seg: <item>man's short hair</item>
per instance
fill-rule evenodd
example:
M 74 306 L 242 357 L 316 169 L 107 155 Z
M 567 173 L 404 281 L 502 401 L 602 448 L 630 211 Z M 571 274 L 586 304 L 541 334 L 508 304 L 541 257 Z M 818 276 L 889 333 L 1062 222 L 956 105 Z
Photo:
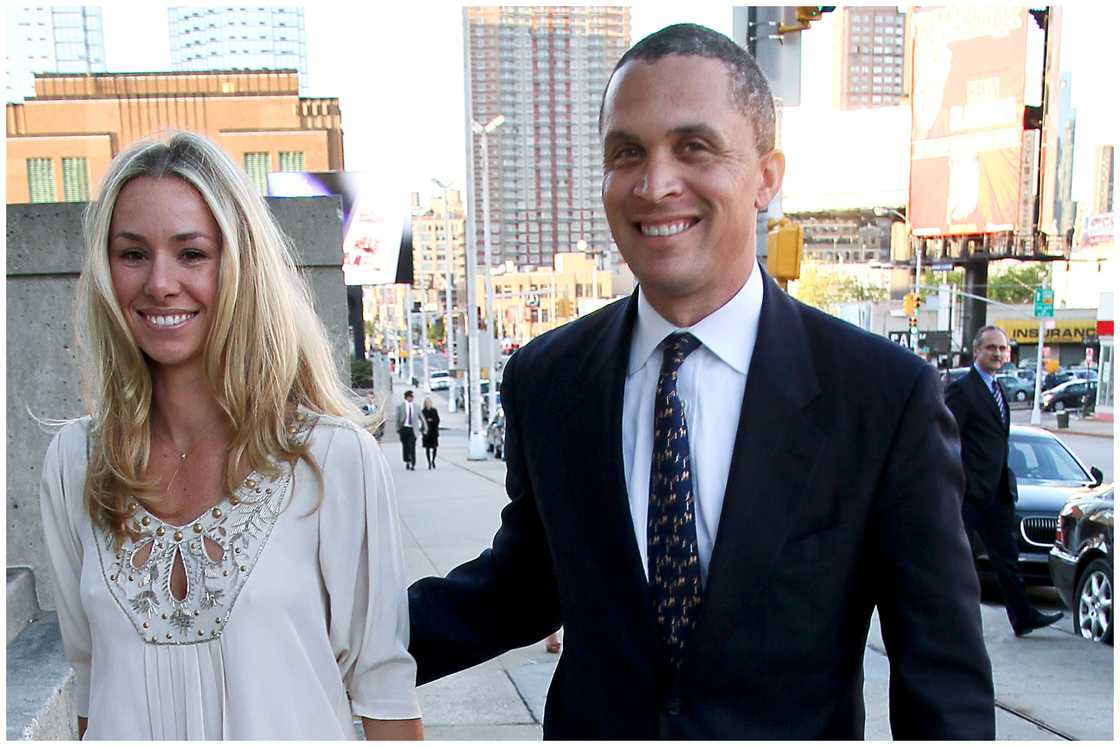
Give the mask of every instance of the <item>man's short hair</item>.
M 406 390 L 402 396 L 406 398 L 414 396 L 413 394 L 413 390 Z
M 630 61 L 655 62 L 669 55 L 696 56 L 720 60 L 725 63 L 728 73 L 731 97 L 751 123 L 759 156 L 767 153 L 775 148 L 776 113 L 771 91 L 765 76 L 752 56 L 743 48 L 726 36 L 709 28 L 695 24 L 682 23 L 668 26 L 645 37 L 623 54 L 613 69 L 602 98 L 599 115 L 599 128 L 601 133 L 606 91 L 616 72 Z
M 972 349 L 975 350 L 979 348 L 983 335 L 990 331 L 998 331 L 1003 335 L 1005 339 L 1008 339 L 1007 333 L 1000 327 L 993 325 L 985 325 L 977 331 L 972 341 Z

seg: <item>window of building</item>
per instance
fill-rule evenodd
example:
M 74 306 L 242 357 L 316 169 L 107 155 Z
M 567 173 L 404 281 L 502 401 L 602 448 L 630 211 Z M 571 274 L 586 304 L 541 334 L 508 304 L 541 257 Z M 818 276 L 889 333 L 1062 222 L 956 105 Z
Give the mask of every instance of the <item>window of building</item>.
M 281 172 L 301 172 L 305 170 L 305 165 L 304 152 L 300 151 L 281 151 L 279 154 L 279 167 Z
M 27 163 L 28 182 L 30 202 L 34 203 L 55 202 L 55 185 L 52 158 L 28 158 Z
M 269 170 L 269 152 L 249 152 L 244 154 L 244 161 L 245 169 L 252 182 L 261 194 L 267 194 L 267 174 Z
M 88 162 L 86 157 L 63 157 L 62 162 L 64 201 L 71 202 L 89 201 L 89 196 Z

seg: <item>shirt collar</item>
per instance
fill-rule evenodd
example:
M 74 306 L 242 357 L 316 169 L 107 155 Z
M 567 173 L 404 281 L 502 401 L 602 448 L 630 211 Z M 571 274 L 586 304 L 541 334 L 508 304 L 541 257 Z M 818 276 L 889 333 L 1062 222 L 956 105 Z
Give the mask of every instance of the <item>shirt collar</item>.
M 993 375 L 980 368 L 975 362 L 973 366 L 980 376 L 989 390 L 993 389 L 995 380 Z
M 681 328 L 664 319 L 652 306 L 639 285 L 637 317 L 632 337 L 628 369 L 628 375 L 632 375 L 644 366 L 666 336 L 674 332 L 689 332 L 699 339 L 702 344 L 729 366 L 741 374 L 747 375 L 757 334 L 764 292 L 761 272 L 756 265 L 740 290 L 727 303 L 690 327 Z

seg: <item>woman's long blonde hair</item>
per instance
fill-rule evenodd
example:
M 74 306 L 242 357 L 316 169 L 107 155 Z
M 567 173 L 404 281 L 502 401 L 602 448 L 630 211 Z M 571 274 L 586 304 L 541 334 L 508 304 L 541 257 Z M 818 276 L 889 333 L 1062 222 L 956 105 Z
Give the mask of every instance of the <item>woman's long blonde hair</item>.
M 85 392 L 92 420 L 92 436 L 85 490 L 86 505 L 94 522 L 108 529 L 119 543 L 127 534 L 130 496 L 153 496 L 155 484 L 141 479 L 148 465 L 151 441 L 152 382 L 145 356 L 137 345 L 113 289 L 108 258 L 109 230 L 117 198 L 125 184 L 139 176 L 180 178 L 198 190 L 220 228 L 222 239 L 219 295 L 204 350 L 206 377 L 234 431 L 223 483 L 227 494 L 236 490 L 240 465 L 267 471 L 275 464 L 305 459 L 318 477 L 319 470 L 307 453 L 307 444 L 293 443 L 287 430 L 287 416 L 293 405 L 367 424 L 337 373 L 323 325 L 314 312 L 307 284 L 295 267 L 289 242 L 247 177 L 220 149 L 196 134 L 175 131 L 162 138 L 141 142 L 118 155 L 110 166 L 97 200 L 88 206 L 84 222 L 86 256 L 77 294 L 77 328 L 85 357 Z

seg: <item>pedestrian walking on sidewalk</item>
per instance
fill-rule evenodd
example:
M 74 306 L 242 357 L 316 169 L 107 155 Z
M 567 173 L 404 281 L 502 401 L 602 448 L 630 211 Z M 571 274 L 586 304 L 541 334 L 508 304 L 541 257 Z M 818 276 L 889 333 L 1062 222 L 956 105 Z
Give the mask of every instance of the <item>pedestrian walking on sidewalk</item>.
M 425 398 L 421 414 L 424 422 L 422 442 L 425 452 L 429 469 L 435 469 L 435 464 L 439 443 L 439 432 L 440 416 L 431 399 Z
M 403 401 L 398 404 L 396 411 L 396 427 L 402 446 L 402 455 L 406 470 L 414 471 L 416 462 L 416 441 L 422 435 L 424 427 L 424 421 L 415 405 L 413 391 L 407 389 L 403 395 Z
M 766 273 L 756 254 L 757 218 L 781 189 L 785 157 L 775 146 L 775 108 L 765 75 L 746 50 L 721 33 L 680 23 L 646 37 L 621 57 L 608 81 L 600 112 L 604 207 L 613 238 L 639 285 L 632 295 L 538 337 L 512 354 L 503 374 L 507 503 L 490 548 L 440 578 L 423 578 L 410 587 L 410 644 L 421 684 L 539 640 L 563 626 L 564 646 L 549 691 L 543 729 L 547 739 L 863 739 L 865 722 L 863 667 L 869 624 L 877 607 L 890 665 L 890 721 L 894 739 L 995 739 L 994 694 L 980 617 L 979 592 L 960 513 L 962 482 L 954 425 L 933 369 L 912 353 L 790 298 Z
M 331 348 L 283 234 L 249 178 L 216 146 L 195 134 L 173 133 L 163 139 L 134 144 L 114 159 L 85 220 L 86 259 L 78 285 L 78 319 L 90 415 L 63 426 L 49 446 L 42 471 L 41 498 L 45 543 L 57 590 L 58 618 L 67 659 L 74 668 L 79 736 L 89 739 L 353 739 L 353 718 L 361 717 L 367 737 L 422 738 L 413 661 L 407 652 L 407 598 L 393 486 L 385 459 L 335 370 Z
M 1059 621 L 1062 613 L 1043 613 L 1031 605 L 1019 573 L 1014 504 L 1018 497 L 1015 474 L 1009 467 L 1010 408 L 1006 391 L 995 376 L 1008 358 L 1010 350 L 1007 336 L 999 327 L 985 326 L 978 331 L 972 342 L 974 362 L 968 374 L 951 383 L 945 391 L 946 403 L 956 419 L 960 435 L 960 454 L 965 477 L 964 499 L 962 509 L 963 519 L 971 540 L 973 532 L 982 540 L 1002 591 L 1010 624 L 1017 637 Z

